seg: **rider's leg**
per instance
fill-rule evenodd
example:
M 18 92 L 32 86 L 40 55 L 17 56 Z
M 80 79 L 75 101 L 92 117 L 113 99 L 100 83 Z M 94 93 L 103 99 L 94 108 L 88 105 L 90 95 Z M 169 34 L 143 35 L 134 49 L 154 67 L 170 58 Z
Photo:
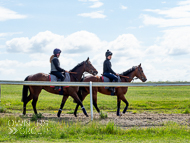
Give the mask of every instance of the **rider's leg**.
M 108 77 L 110 79 L 114 82 L 117 82 L 118 81 L 118 77 L 115 75 L 111 73 L 104 73 L 104 76 Z M 114 87 L 111 87 L 107 89 L 114 93 L 115 92 L 115 88 Z
M 56 76 L 56 77 L 62 81 L 64 80 L 64 77 L 62 73 L 63 72 L 53 71 L 50 73 Z M 59 89 L 59 86 L 56 86 L 54 89 L 57 90 L 55 89 Z

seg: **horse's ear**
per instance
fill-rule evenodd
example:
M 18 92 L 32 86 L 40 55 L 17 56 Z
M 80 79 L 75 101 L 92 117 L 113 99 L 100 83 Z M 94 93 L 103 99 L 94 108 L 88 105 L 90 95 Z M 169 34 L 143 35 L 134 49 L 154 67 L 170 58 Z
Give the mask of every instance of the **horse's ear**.
M 89 61 L 89 57 L 88 57 L 86 61 Z
M 140 68 L 141 64 L 141 62 L 139 65 Z

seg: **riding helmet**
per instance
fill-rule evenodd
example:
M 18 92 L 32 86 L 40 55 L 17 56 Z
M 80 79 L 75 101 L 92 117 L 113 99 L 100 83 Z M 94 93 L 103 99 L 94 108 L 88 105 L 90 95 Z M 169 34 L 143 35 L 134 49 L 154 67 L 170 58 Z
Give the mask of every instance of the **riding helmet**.
M 55 50 L 54 48 L 53 54 L 56 55 L 61 53 L 61 50 L 57 48 Z
M 107 51 L 105 54 L 106 58 L 110 55 L 112 55 L 112 52 L 108 50 Z

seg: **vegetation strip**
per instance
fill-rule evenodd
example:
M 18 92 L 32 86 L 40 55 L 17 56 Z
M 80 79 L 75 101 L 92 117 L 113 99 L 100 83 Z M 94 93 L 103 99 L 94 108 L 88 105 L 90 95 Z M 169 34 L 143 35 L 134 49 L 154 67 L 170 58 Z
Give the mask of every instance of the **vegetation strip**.
M 162 141 L 163 140 L 170 141 L 174 141 L 179 140 L 183 142 L 190 140 L 190 130 L 189 126 L 180 125 L 176 123 L 172 122 L 168 122 L 161 127 L 156 127 L 146 128 L 148 127 L 140 128 L 136 127 L 132 128 L 128 128 L 122 129 L 116 126 L 111 122 L 105 125 L 100 124 L 96 122 L 91 122 L 88 124 L 83 125 L 79 122 L 73 123 L 57 122 L 49 120 L 50 121 L 41 119 L 36 121 L 31 121 L 23 118 L 10 116 L 12 117 L 8 117 L 0 118 L 0 141 L 7 141 L 12 142 L 16 141 L 37 140 L 52 141 L 50 140 L 62 141 L 60 140 L 76 142 L 81 141 L 86 141 L 93 140 L 93 142 L 100 141 L 98 142 L 111 140 L 109 141 L 111 142 L 118 139 L 121 141 L 135 142 L 142 141 L 148 142 L 152 140 Z

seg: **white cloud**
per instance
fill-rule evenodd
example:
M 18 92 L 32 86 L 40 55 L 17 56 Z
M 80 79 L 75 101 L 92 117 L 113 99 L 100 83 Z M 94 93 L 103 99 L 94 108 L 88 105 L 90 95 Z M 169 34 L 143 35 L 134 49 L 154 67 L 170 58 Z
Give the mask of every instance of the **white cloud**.
M 48 52 L 54 48 L 56 48 L 58 45 L 59 47 L 62 42 L 63 44 L 64 36 L 58 35 L 53 33 L 49 31 L 44 31 L 46 32 L 41 32 L 39 33 L 35 36 L 30 39 L 28 37 L 14 38 L 11 40 L 6 42 L 7 50 L 10 52 L 22 52 L 26 53 L 41 52 Z
M 166 49 L 168 49 L 168 52 L 167 53 L 171 55 L 179 55 L 190 54 L 190 40 L 189 42 L 190 36 L 190 27 L 178 27 L 180 28 L 176 28 L 165 30 L 164 32 L 164 36 L 162 37 L 161 46 L 165 48 Z
M 185 0 L 187 1 L 181 1 L 177 4 L 182 5 L 190 4 L 190 0 Z
M 160 27 L 165 27 L 180 26 L 186 26 L 190 25 L 190 18 L 186 18 L 174 19 L 165 19 L 160 17 L 160 18 L 155 17 L 143 14 L 142 16 L 141 14 L 141 18 L 143 18 L 143 23 L 146 25 L 158 25 Z
M 10 69 L 4 68 L 0 68 L 0 74 L 3 75 L 4 75 L 4 77 L 8 76 L 12 74 L 13 74 L 17 73 L 15 71 L 15 69 Z
M 179 6 L 173 8 L 161 10 L 162 9 L 156 9 L 154 10 L 150 9 L 146 9 L 143 11 L 153 12 L 161 15 L 165 15 L 165 17 L 174 18 L 188 18 L 190 15 L 190 3 L 186 3 L 182 4 L 183 3 L 179 4 Z
M 161 16 L 158 17 L 142 14 L 141 17 L 143 19 L 143 23 L 146 25 L 158 25 L 160 27 L 180 26 L 186 26 L 190 25 L 190 2 L 188 1 L 183 1 L 179 3 L 177 7 L 165 9 L 145 9 L 144 11 L 148 12 L 152 12 L 157 14 Z
M 0 33 L 0 37 L 4 37 L 11 36 L 18 34 L 22 34 L 22 32 L 10 32 L 6 33 Z
M 78 31 L 80 32 L 76 32 L 72 34 L 65 38 L 64 43 L 62 48 L 65 52 L 70 53 L 79 53 L 88 52 L 92 50 L 99 50 L 101 43 L 100 39 L 94 34 L 86 31 Z
M 86 2 L 84 3 L 88 2 L 92 2 L 94 4 L 88 7 L 92 8 L 98 8 L 102 6 L 103 6 L 104 3 L 103 3 L 98 0 L 79 0 L 77 1 Z
M 85 31 L 79 31 L 72 34 L 66 37 L 63 37 L 65 36 L 55 34 L 49 31 L 44 31 L 46 32 L 41 32 L 34 36 L 30 39 L 28 37 L 14 38 L 11 40 L 6 42 L 7 51 L 17 53 L 15 52 L 22 53 L 52 53 L 53 49 L 56 48 L 60 48 L 64 53 L 73 54 L 77 54 L 81 53 L 88 52 L 91 50 L 99 50 L 100 47 L 102 42 L 100 40 L 95 34 Z
M 0 67 L 11 67 L 19 64 L 19 62 L 15 60 L 9 60 L 5 59 L 7 60 L 1 60 L 0 63 Z
M 21 37 L 21 38 L 14 39 L 18 41 L 11 41 L 16 44 L 17 52 L 23 52 L 23 45 L 34 45 L 26 49 L 27 62 L 23 61 L 5 60 L 0 60 L 1 74 L 0 76 L 2 80 L 6 77 L 15 78 L 15 76 L 20 79 L 24 79 L 27 75 L 42 72 L 48 73 L 50 69 L 49 59 L 52 53 L 56 43 L 56 47 L 61 49 L 62 53 L 60 57 L 61 67 L 67 70 L 70 70 L 80 62 L 84 61 L 88 57 L 90 57 L 90 60 L 94 66 L 99 72 L 100 75 L 102 71 L 103 62 L 105 58 L 105 53 L 108 49 L 113 52 L 113 57 L 111 61 L 113 66 L 114 71 L 120 73 L 128 69 L 141 63 L 145 73 L 149 81 L 168 80 L 172 81 L 181 80 L 186 80 L 181 76 L 177 76 L 174 78 L 171 76 L 177 75 L 179 71 L 178 68 L 183 69 L 183 73 L 188 77 L 187 73 L 190 69 L 189 63 L 187 59 L 188 55 L 183 53 L 190 53 L 188 49 L 189 45 L 188 39 L 190 38 L 190 27 L 182 28 L 177 27 L 179 29 L 174 28 L 167 30 L 163 31 L 164 35 L 158 38 L 157 43 L 149 47 L 143 47 L 138 39 L 134 35 L 130 34 L 124 34 L 120 35 L 114 40 L 110 42 L 105 41 L 101 41 L 95 34 L 87 31 L 79 31 L 72 34 L 66 37 L 59 35 L 53 33 L 49 31 L 41 32 L 31 38 L 25 37 L 26 44 Z M 8 68 L 9 75 L 8 77 L 4 70 Z M 175 57 L 180 55 L 185 54 L 180 59 Z M 45 41 L 44 48 L 42 43 L 42 41 Z M 186 30 L 187 34 L 182 35 Z M 15 46 L 11 47 L 8 47 L 14 49 Z M 60 39 L 56 42 L 55 39 Z M 34 51 L 31 53 L 28 51 Z M 17 54 L 16 52 L 13 54 Z
M 103 14 L 103 11 L 95 11 L 97 12 L 84 13 L 78 14 L 78 16 L 87 17 L 94 18 L 92 19 L 99 18 L 104 18 L 107 16 Z
M 146 49 L 146 53 L 149 54 L 154 54 L 158 56 L 159 55 L 166 55 L 164 56 L 170 55 L 174 56 L 190 54 L 190 40 L 189 42 L 190 36 L 190 27 L 176 27 L 178 28 L 174 28 L 162 31 L 164 32 L 163 36 L 158 38 L 157 42 L 158 43 L 151 46 L 150 46 Z
M 89 0 L 77 0 L 83 2 L 87 2 Z
M 125 6 L 121 5 L 121 9 L 125 9 L 124 10 L 128 8 Z
M 93 5 L 89 7 L 92 8 L 97 8 L 101 7 L 104 3 L 97 1 L 95 1 Z
M 26 15 L 17 14 L 17 12 L 13 11 L 3 7 L 0 7 L 0 14 L 1 12 L 0 17 L 0 21 L 4 21 L 12 19 L 23 19 L 27 17 Z

